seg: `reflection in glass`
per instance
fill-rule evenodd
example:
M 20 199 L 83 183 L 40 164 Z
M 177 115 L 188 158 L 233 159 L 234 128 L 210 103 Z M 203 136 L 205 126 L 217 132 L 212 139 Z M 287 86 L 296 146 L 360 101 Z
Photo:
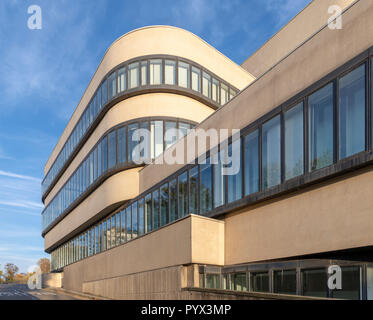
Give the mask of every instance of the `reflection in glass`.
M 178 177 L 178 217 L 180 218 L 185 216 L 189 214 L 188 209 L 188 177 L 187 172 L 184 172 L 183 174 Z
M 258 130 L 257 130 L 244 137 L 244 161 L 245 183 L 245 195 L 253 194 L 259 191 L 259 134 Z
M 198 185 L 199 181 L 198 176 L 199 175 L 198 170 L 198 166 L 196 166 L 189 170 L 189 213 L 196 214 L 198 214 Z

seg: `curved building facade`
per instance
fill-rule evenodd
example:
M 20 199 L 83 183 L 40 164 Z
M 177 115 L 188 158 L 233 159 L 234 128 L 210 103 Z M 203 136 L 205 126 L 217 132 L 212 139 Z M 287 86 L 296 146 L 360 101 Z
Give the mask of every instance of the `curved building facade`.
M 223 298 L 240 291 L 244 294 L 313 296 L 328 298 L 373 299 L 372 226 L 370 198 L 372 170 L 373 130 L 372 110 L 373 74 L 372 25 L 373 5 L 366 1 L 315 0 L 239 67 L 195 35 L 175 27 L 157 26 L 136 30 L 121 37 L 109 48 L 46 165 L 42 196 L 45 206 L 43 213 L 43 234 L 46 251 L 52 255 L 52 271 L 63 274 L 63 286 L 68 289 L 119 299 L 145 299 L 206 298 L 210 289 Z M 340 31 L 328 27 L 328 6 L 335 4 L 341 6 L 344 26 Z M 167 164 L 160 161 L 180 150 L 187 151 L 191 141 L 196 156 L 179 163 Z M 327 288 L 328 268 L 337 265 L 343 276 L 342 290 Z M 209 131 L 229 129 L 227 139 L 214 140 L 210 137 L 207 150 L 196 148 Z M 138 129 L 146 129 L 149 144 L 141 152 L 137 147 L 143 142 L 135 136 Z M 230 174 L 225 173 L 229 163 L 223 162 L 227 155 L 231 162 L 238 161 L 239 168 Z M 239 129 L 239 135 L 233 135 L 233 129 Z

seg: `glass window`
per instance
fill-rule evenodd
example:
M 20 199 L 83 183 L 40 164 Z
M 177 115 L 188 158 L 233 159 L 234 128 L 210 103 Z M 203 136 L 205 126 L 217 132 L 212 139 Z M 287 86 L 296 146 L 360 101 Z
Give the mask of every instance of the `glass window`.
M 327 298 L 327 274 L 325 269 L 311 269 L 307 270 L 301 270 L 302 278 L 302 289 L 303 289 L 302 293 L 304 296 L 323 297 Z
M 198 192 L 199 178 L 198 165 L 189 170 L 189 213 L 197 214 L 199 213 L 198 206 Z
M 285 179 L 287 180 L 303 174 L 304 172 L 304 152 L 303 117 L 303 101 L 296 106 L 292 108 L 285 113 Z
M 170 222 L 175 221 L 177 218 L 177 183 L 176 179 L 175 179 L 171 181 L 169 186 L 170 200 Z
M 165 84 L 171 85 L 175 85 L 176 83 L 176 62 L 172 60 L 166 60 L 165 63 Z
M 220 289 L 220 274 L 206 274 L 206 288 L 213 289 Z
M 253 292 L 269 292 L 269 277 L 268 272 L 250 272 L 250 291 Z
M 104 137 L 101 143 L 102 145 L 102 171 L 103 173 L 106 172 L 108 163 L 107 156 L 108 147 L 107 144 L 107 137 Z
M 101 87 L 102 89 L 102 105 L 106 105 L 105 104 L 107 101 L 108 94 L 107 89 L 107 80 L 105 80 L 102 85 Z
M 143 198 L 138 201 L 138 222 L 139 226 L 138 227 L 138 231 L 139 235 L 143 235 L 145 232 L 145 226 L 144 221 L 145 223 L 144 210 L 144 198 Z
M 281 136 L 280 117 L 279 115 L 268 121 L 263 125 L 262 142 L 262 150 L 263 172 L 263 188 L 266 189 L 273 186 L 277 185 L 281 183 Z
M 181 135 L 179 138 L 180 139 L 186 135 L 187 135 L 191 128 L 191 125 L 186 123 L 180 122 L 179 123 L 179 130 L 178 130 Z
M 201 90 L 200 85 L 201 71 L 198 69 L 194 67 L 192 67 L 192 90 L 200 92 Z
M 118 132 L 118 162 L 119 164 L 126 163 L 127 161 L 127 152 L 126 148 L 127 138 L 127 127 L 125 126 L 120 128 L 119 128 L 117 132 Z
M 106 248 L 109 249 L 111 248 L 111 220 L 109 217 L 106 221 L 106 227 L 107 225 L 106 232 L 106 238 L 107 242 L 106 243 Z
M 130 90 L 139 86 L 139 63 L 137 62 L 135 63 L 133 63 L 128 66 L 128 86 Z
M 116 218 L 114 214 L 111 218 L 111 246 L 112 248 L 116 246 Z
M 90 179 L 89 182 L 90 186 L 93 182 L 94 178 L 94 153 L 92 152 L 89 157 L 89 169 L 90 173 L 89 174 Z M 79 187 L 79 189 L 79 195 L 81 192 Z M 79 174 L 78 176 L 78 181 L 79 179 Z
M 143 61 L 142 63 L 141 61 L 141 85 L 143 86 L 147 85 L 148 81 L 147 76 L 147 71 L 148 65 L 147 61 Z
M 183 62 L 179 62 L 178 65 L 178 85 L 181 87 L 188 88 L 190 87 L 189 83 L 189 79 L 190 65 Z
M 138 236 L 138 211 L 137 202 L 136 202 L 132 204 L 132 237 L 135 238 Z
M 363 64 L 339 80 L 340 98 L 339 125 L 339 154 L 340 160 L 365 150 L 365 117 L 366 95 L 366 87 L 365 64 Z
M 100 87 L 97 93 L 97 99 L 98 105 L 98 109 L 101 110 L 103 104 L 102 103 L 102 97 L 101 90 Z
M 219 156 L 218 163 L 213 165 L 214 175 L 214 208 L 216 208 L 222 206 L 225 202 L 225 181 L 223 173 L 222 153 L 219 153 Z
M 147 194 L 145 198 L 145 216 L 146 222 L 145 220 L 146 231 L 144 232 L 148 232 L 152 231 L 152 198 L 151 194 Z
M 279 271 L 275 271 L 274 274 L 274 291 L 275 293 L 295 295 L 296 293 L 296 270 L 283 270 Z
M 209 98 L 211 98 L 211 76 L 208 74 L 204 72 L 203 73 L 203 81 L 202 85 L 203 91 L 203 95 Z
M 218 103 L 219 103 L 219 81 L 213 78 L 212 83 L 212 100 Z
M 163 153 L 163 136 L 164 138 L 163 131 L 163 121 L 151 121 L 151 142 L 152 140 L 151 147 L 151 155 L 152 159 L 156 158 L 157 157 L 161 154 Z
M 168 218 L 169 200 L 169 196 L 168 183 L 165 183 L 160 189 L 160 198 L 161 204 L 160 202 L 161 208 L 161 219 L 160 224 L 161 222 L 161 226 L 163 226 L 167 224 L 169 219 Z
M 211 211 L 212 207 L 212 167 L 210 163 L 210 158 L 206 159 L 206 164 L 201 164 L 200 167 L 201 172 L 200 181 L 200 206 L 201 214 L 205 214 L 207 212 Z
M 128 161 L 131 162 L 137 159 L 139 159 L 139 155 L 133 153 L 135 147 L 137 146 L 138 142 L 139 141 L 133 141 L 133 137 L 135 130 L 137 130 L 139 128 L 139 124 L 137 123 L 133 123 L 128 126 Z
M 110 169 L 115 167 L 116 165 L 116 131 L 111 131 L 113 132 L 109 133 L 108 140 L 108 168 Z
M 228 86 L 222 83 L 221 84 L 220 89 L 221 105 L 223 105 L 227 103 L 228 102 L 229 94 Z
M 332 298 L 343 299 L 360 300 L 362 295 L 361 267 L 357 266 L 350 266 L 346 267 L 341 267 L 342 275 L 342 290 L 332 290 Z
M 126 211 L 124 208 L 121 212 L 121 243 L 124 243 L 126 240 Z
M 183 174 L 178 177 L 178 201 L 179 205 L 178 206 L 178 217 L 181 218 L 189 214 L 188 209 L 188 177 L 187 172 L 184 172 Z
M 228 189 L 228 203 L 229 203 L 233 202 L 242 198 L 242 170 L 240 165 L 239 167 L 239 171 L 237 174 L 231 175 L 227 175 Z M 240 144 L 233 144 L 235 145 L 230 144 L 228 148 L 228 152 L 229 156 L 233 156 L 232 151 L 233 148 L 239 148 Z M 237 150 L 239 151 L 234 153 L 236 154 L 240 154 L 240 150 Z
M 230 100 L 237 95 L 237 92 L 231 88 L 230 89 Z
M 132 213 L 131 206 L 130 206 L 126 208 L 126 225 L 127 225 L 126 229 L 127 237 L 127 241 L 131 240 L 132 238 Z
M 118 93 L 120 93 L 126 90 L 127 88 L 127 78 L 126 67 L 124 67 L 118 70 Z
M 245 179 L 244 183 L 245 187 L 245 195 L 249 195 L 255 193 L 259 191 L 259 131 L 257 130 L 244 137 L 244 171 Z
M 334 112 L 333 83 L 330 84 L 319 90 L 309 97 L 309 166 L 310 170 L 314 170 L 322 168 L 332 164 L 333 162 L 333 124 Z
M 159 190 L 155 190 L 153 193 L 153 228 L 154 230 L 159 228 L 159 224 L 160 218 L 159 220 L 160 210 L 160 205 Z
M 120 245 L 121 241 L 121 220 L 120 222 L 121 217 L 121 213 L 119 211 L 116 215 L 116 246 Z
M 166 149 L 173 145 L 177 140 L 177 131 L 176 122 L 172 121 L 166 121 L 165 124 L 165 134 L 166 132 L 165 139 L 165 149 Z
M 232 275 L 232 279 L 234 283 L 234 290 L 239 291 L 247 291 L 246 274 L 247 273 L 237 273 Z
M 158 85 L 162 84 L 162 60 L 160 59 L 152 59 L 154 60 L 150 60 L 150 85 Z
M 98 170 L 97 174 L 99 178 L 100 177 L 102 172 L 102 144 L 100 141 L 97 147 L 97 172 Z
M 116 96 L 117 90 L 116 78 L 116 74 L 114 71 L 109 77 L 109 99 L 111 99 Z

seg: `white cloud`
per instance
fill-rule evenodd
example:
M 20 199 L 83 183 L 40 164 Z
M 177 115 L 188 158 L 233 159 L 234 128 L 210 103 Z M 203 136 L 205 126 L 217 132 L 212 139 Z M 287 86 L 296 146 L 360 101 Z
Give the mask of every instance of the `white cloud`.
M 35 181 L 36 182 L 41 183 L 41 179 L 25 175 L 16 174 L 11 172 L 8 172 L 0 170 L 0 176 L 4 176 L 18 179 L 27 180 Z

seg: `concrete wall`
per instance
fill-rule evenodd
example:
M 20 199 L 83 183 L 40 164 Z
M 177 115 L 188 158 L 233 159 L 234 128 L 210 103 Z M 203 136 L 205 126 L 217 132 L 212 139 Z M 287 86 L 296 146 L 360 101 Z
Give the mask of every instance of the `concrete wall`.
M 328 12 L 328 8 L 333 5 L 337 5 L 344 9 L 356 1 L 357 0 L 313 0 L 307 7 L 298 14 L 261 47 L 244 62 L 242 63 L 242 67 L 248 71 L 256 77 L 258 77 L 283 58 L 293 50 L 325 25 L 331 16 Z
M 46 274 L 43 274 L 41 275 L 42 279 L 42 288 L 61 288 L 62 286 L 63 273 L 50 273 Z
M 116 283 L 113 279 L 120 279 L 126 283 L 133 281 L 136 277 L 128 277 L 131 275 L 173 267 L 181 266 L 195 263 L 217 265 L 224 265 L 224 247 L 216 244 L 224 242 L 224 222 L 193 215 L 117 247 L 75 263 L 64 268 L 64 276 L 63 287 L 68 290 L 81 291 L 86 288 L 88 294 L 93 289 L 96 295 L 99 290 L 123 290 L 123 283 L 118 287 L 110 285 Z M 161 285 L 155 277 L 150 277 L 149 280 L 138 280 L 142 281 L 154 281 L 154 283 L 147 282 L 150 292 Z M 215 239 L 210 239 L 206 242 L 206 237 L 198 236 L 203 234 L 214 235 Z M 176 288 L 177 284 L 173 282 L 172 286 Z M 171 274 L 164 277 L 175 277 Z
M 103 78 L 110 70 L 121 63 L 136 57 L 154 54 L 168 54 L 186 58 L 200 64 L 237 88 L 242 89 L 254 79 L 248 72 L 230 60 L 222 54 L 195 35 L 185 30 L 169 26 L 154 26 L 152 27 L 147 27 L 133 31 L 123 36 L 114 42 L 110 47 L 103 58 L 78 105 L 46 164 L 44 170 L 47 173 L 70 134 Z

